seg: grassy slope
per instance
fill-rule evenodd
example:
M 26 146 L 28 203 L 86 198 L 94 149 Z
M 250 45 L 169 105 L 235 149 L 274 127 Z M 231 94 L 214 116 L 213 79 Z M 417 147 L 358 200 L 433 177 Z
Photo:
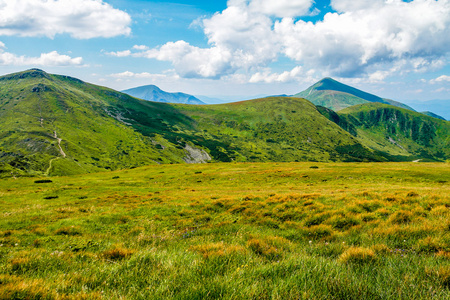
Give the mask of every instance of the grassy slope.
M 38 69 L 0 77 L 0 118 L 2 122 L 0 151 L 0 160 L 4 163 L 3 176 L 10 176 L 13 169 L 36 174 L 63 175 L 90 172 L 108 169 L 126 168 L 155 163 L 183 162 L 186 152 L 185 148 L 187 144 L 203 149 L 211 155 L 214 161 L 284 161 L 307 160 L 331 161 L 354 160 L 378 160 L 383 158 L 374 156 L 368 149 L 364 149 L 354 138 L 319 114 L 315 106 L 303 99 L 281 98 L 268 98 L 234 104 L 206 106 L 175 105 L 143 101 L 113 90 L 89 84 L 70 77 L 48 74 Z
M 330 78 L 324 78 L 306 90 L 293 96 L 307 99 L 316 105 L 327 107 L 335 111 L 339 111 L 350 106 L 372 102 L 384 103 L 414 111 L 412 108 L 402 103 L 388 99 L 384 99 L 372 94 L 360 90 L 344 84 Z
M 384 159 L 374 155 L 362 146 L 350 135 L 322 116 L 313 104 L 303 99 L 282 97 L 272 97 L 261 99 L 221 105 L 197 106 L 174 106 L 197 122 L 196 129 L 205 140 L 215 140 L 220 141 L 225 149 L 217 155 L 222 155 L 222 161 L 232 160 L 239 161 L 296 161 L 315 160 L 319 161 L 372 160 Z
M 421 159 L 444 160 L 449 159 L 450 155 L 450 122 L 441 120 L 418 113 L 384 104 L 378 103 L 369 103 L 348 108 L 339 112 L 339 116 L 343 119 L 345 123 L 351 124 L 354 133 L 358 138 L 361 143 L 373 149 L 387 153 L 394 156 L 408 156 L 412 159 L 423 158 Z
M 0 221 L 0 299 L 285 299 L 450 299 L 450 209 L 450 169 L 448 164 L 426 163 L 352 163 L 348 164 L 296 163 L 233 164 L 158 165 L 130 170 L 69 177 L 54 177 L 50 183 L 35 183 L 35 179 L 1 180 Z
M 123 114 L 118 108 L 121 103 L 139 103 L 140 101 L 108 89 L 87 84 L 76 79 L 48 74 L 37 70 L 29 71 L 0 78 L 0 117 L 2 121 L 1 135 L 2 161 L 7 162 L 16 167 L 41 173 L 47 171 L 51 174 L 69 174 L 121 168 L 153 163 L 158 160 L 165 162 L 181 161 L 182 152 L 178 158 L 170 157 L 156 148 L 152 140 L 144 137 L 122 122 L 118 121 L 117 115 Z M 66 157 L 60 151 L 56 137 L 62 138 L 61 147 Z M 155 107 L 154 113 L 162 113 L 162 109 Z M 162 126 L 159 120 L 157 125 Z

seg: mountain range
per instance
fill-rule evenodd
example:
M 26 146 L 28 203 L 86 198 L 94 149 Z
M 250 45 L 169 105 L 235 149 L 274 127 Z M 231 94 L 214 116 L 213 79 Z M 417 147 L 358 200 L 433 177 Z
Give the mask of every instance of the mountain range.
M 296 97 L 273 97 L 216 105 L 188 105 L 147 101 L 107 88 L 90 84 L 68 76 L 49 74 L 37 68 L 0 77 L 0 176 L 7 177 L 21 175 L 66 175 L 134 167 L 151 164 L 170 163 L 291 161 L 408 161 L 419 160 L 444 161 L 450 159 L 450 123 L 406 109 L 382 103 L 374 102 L 359 104 L 337 112 L 323 106 L 317 106 L 305 99 Z
M 158 87 L 154 85 L 145 85 L 147 86 L 142 86 L 122 91 L 124 93 L 134 97 L 150 101 L 169 103 L 174 103 L 191 104 L 200 105 L 206 104 L 194 96 L 188 94 L 177 92 L 179 93 L 172 93 L 166 92 L 162 90 Z

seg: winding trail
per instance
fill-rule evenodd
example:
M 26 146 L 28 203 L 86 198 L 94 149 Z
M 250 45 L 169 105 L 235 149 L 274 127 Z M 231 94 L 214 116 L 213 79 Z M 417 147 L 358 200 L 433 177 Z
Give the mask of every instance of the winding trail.
M 49 166 L 46 171 L 45 174 L 45 176 L 49 176 L 49 173 L 52 167 L 52 162 L 56 160 L 60 159 L 60 157 L 58 157 L 51 159 L 49 162 Z
M 66 155 L 61 146 L 61 143 L 62 139 L 60 138 L 58 138 L 57 133 L 58 132 L 54 131 L 54 138 L 58 141 L 58 145 L 60 153 L 63 158 L 66 158 L 67 155 Z M 60 159 L 62 157 L 58 157 L 51 159 L 49 162 L 49 166 L 46 171 L 45 174 L 45 176 L 49 176 L 49 174 L 51 170 L 53 161 Z
M 65 157 L 66 159 L 66 155 L 61 146 L 61 143 L 62 139 L 57 137 L 57 134 L 55 130 L 54 132 L 54 138 L 57 139 L 58 143 L 58 145 L 60 152 L 64 159 Z

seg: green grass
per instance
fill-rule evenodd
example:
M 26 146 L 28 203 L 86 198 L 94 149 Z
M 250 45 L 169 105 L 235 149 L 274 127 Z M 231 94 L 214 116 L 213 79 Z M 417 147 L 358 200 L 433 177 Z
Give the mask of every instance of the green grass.
M 64 177 L 7 179 L 0 181 L 0 299 L 310 299 L 448 299 L 450 283 L 450 169 L 447 163 L 219 163 L 202 165 L 157 165 L 129 170 Z

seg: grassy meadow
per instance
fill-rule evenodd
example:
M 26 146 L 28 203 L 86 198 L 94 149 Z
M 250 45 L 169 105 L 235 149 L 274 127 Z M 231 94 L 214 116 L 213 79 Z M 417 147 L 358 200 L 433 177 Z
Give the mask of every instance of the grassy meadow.
M 310 163 L 226 163 L 195 165 L 158 165 L 127 170 L 62 177 L 4 179 L 0 181 L 0 299 L 450 299 L 450 165 L 446 163 Z

